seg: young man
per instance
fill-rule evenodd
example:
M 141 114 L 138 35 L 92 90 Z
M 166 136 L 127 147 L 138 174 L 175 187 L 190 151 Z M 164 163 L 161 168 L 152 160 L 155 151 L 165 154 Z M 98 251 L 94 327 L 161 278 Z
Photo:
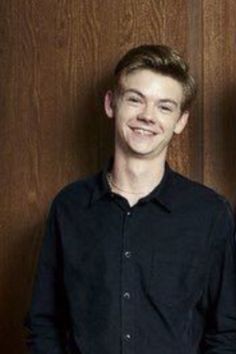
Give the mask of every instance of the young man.
M 40 257 L 32 304 L 27 323 L 31 333 L 29 344 L 33 353 L 48 354 L 64 353 L 101 354 L 236 354 L 236 263 L 233 218 L 227 202 L 213 191 L 183 177 L 170 169 L 166 161 L 167 150 L 173 134 L 180 134 L 187 124 L 190 106 L 195 94 L 195 84 L 183 59 L 173 50 L 165 46 L 141 46 L 130 51 L 121 59 L 115 71 L 114 89 L 105 94 L 105 109 L 107 116 L 114 120 L 115 130 L 115 149 L 113 158 L 108 166 L 99 174 L 65 187 L 54 200 L 49 216 L 47 231 Z

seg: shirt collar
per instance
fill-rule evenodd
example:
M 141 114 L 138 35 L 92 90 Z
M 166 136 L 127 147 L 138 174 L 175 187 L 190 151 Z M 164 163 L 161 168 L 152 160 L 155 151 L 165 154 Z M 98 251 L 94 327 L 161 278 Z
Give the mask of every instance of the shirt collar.
M 91 195 L 91 204 L 100 199 L 106 195 L 112 194 L 111 190 L 108 184 L 108 182 L 106 176 L 108 172 L 111 168 L 112 167 L 113 159 L 110 159 L 105 165 L 103 169 L 98 174 L 96 177 L 95 185 Z
M 165 164 L 165 171 L 161 181 L 148 195 L 141 199 L 143 203 L 145 203 L 151 200 L 155 200 L 159 204 L 167 211 L 172 212 L 172 206 L 171 202 L 173 189 L 175 173 L 169 166 L 167 162 Z M 107 195 L 113 195 L 106 179 L 107 172 L 111 170 L 113 159 L 110 159 L 105 165 L 102 171 L 96 176 L 96 180 L 94 188 L 91 195 L 91 204 Z
M 160 182 L 150 193 L 150 194 L 143 198 L 142 199 L 143 202 L 149 202 L 147 201 L 154 200 L 159 204 L 166 210 L 170 212 L 172 211 L 172 202 L 171 204 L 172 198 L 172 194 L 173 190 L 172 188 L 174 184 L 174 179 L 175 173 L 169 166 L 167 162 L 165 164 L 165 169 L 164 174 Z

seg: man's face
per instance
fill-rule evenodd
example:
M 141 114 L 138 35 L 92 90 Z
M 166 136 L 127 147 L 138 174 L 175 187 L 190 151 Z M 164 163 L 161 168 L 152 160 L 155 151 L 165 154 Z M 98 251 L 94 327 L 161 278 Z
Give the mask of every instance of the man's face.
M 130 156 L 134 156 L 142 158 L 154 158 L 158 156 L 165 158 L 167 149 L 170 141 L 174 133 L 181 133 L 187 122 L 188 116 L 188 112 L 181 113 L 181 105 L 183 98 L 183 89 L 181 84 L 177 81 L 167 76 L 162 75 L 146 69 L 141 69 L 120 78 L 120 92 L 115 96 L 110 90 L 105 97 L 105 109 L 108 116 L 115 119 L 115 148 L 117 152 L 122 152 Z

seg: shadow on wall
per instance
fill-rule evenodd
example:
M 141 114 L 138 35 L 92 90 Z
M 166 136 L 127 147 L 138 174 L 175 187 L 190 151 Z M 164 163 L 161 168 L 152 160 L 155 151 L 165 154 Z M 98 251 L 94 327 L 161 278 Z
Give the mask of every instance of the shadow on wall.
M 234 209 L 236 216 L 236 119 L 235 115 L 236 109 L 236 84 L 229 84 L 226 89 L 223 93 L 219 105 L 220 114 L 220 118 L 222 122 L 222 132 L 215 132 L 219 134 L 223 133 L 222 134 L 222 142 L 221 151 L 219 151 L 221 162 L 220 160 L 220 164 L 222 169 L 222 175 L 224 182 L 227 197 L 230 201 Z
M 79 86 L 76 91 L 80 97 L 75 97 L 68 103 L 66 116 L 63 120 L 67 126 L 65 132 L 67 135 L 64 148 L 62 152 L 64 164 L 64 174 L 68 179 L 65 183 L 72 180 L 97 172 L 112 153 L 113 147 L 113 122 L 106 117 L 103 104 L 105 92 L 111 86 L 111 79 L 108 75 L 94 84 L 94 81 L 88 79 L 83 85 L 83 91 L 81 94 Z M 68 119 L 72 123 L 68 128 Z M 71 171 L 69 176 L 67 170 Z
M 25 219 L 21 226 L 16 222 L 12 222 L 11 227 L 7 230 L 5 237 L 14 239 L 16 241 L 9 243 L 8 257 L 1 283 L 1 299 L 0 308 L 1 318 L 7 319 L 7 321 L 0 321 L 1 347 L 1 354 L 19 354 L 27 353 L 25 341 L 26 333 L 24 326 L 24 321 L 28 308 L 31 297 L 32 279 L 32 274 L 38 257 L 37 253 L 40 245 L 35 243 L 41 242 L 42 228 L 42 220 L 36 225 L 29 226 L 31 221 Z M 24 212 L 23 210 L 19 212 L 20 217 L 24 218 Z M 28 223 L 28 227 L 24 226 Z M 32 256 L 34 260 L 32 264 Z

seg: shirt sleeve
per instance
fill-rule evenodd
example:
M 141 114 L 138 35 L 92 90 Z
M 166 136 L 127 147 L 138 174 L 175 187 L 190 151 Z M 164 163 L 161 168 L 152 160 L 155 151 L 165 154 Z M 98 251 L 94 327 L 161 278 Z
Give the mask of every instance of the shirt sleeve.
M 202 352 L 205 354 L 236 354 L 236 254 L 235 231 L 233 213 L 226 202 L 215 221 L 211 236 L 213 246 L 210 257 L 210 267 L 205 302 L 206 300 L 206 324 L 202 344 Z
M 59 230 L 57 222 L 57 214 L 55 204 L 53 203 L 50 210 L 47 223 L 46 233 L 44 238 L 40 255 L 33 291 L 31 306 L 26 318 L 25 324 L 28 331 L 28 337 L 27 344 L 31 353 L 44 354 L 59 354 L 66 353 L 65 342 L 67 327 L 67 306 L 63 282 L 62 259 Z

